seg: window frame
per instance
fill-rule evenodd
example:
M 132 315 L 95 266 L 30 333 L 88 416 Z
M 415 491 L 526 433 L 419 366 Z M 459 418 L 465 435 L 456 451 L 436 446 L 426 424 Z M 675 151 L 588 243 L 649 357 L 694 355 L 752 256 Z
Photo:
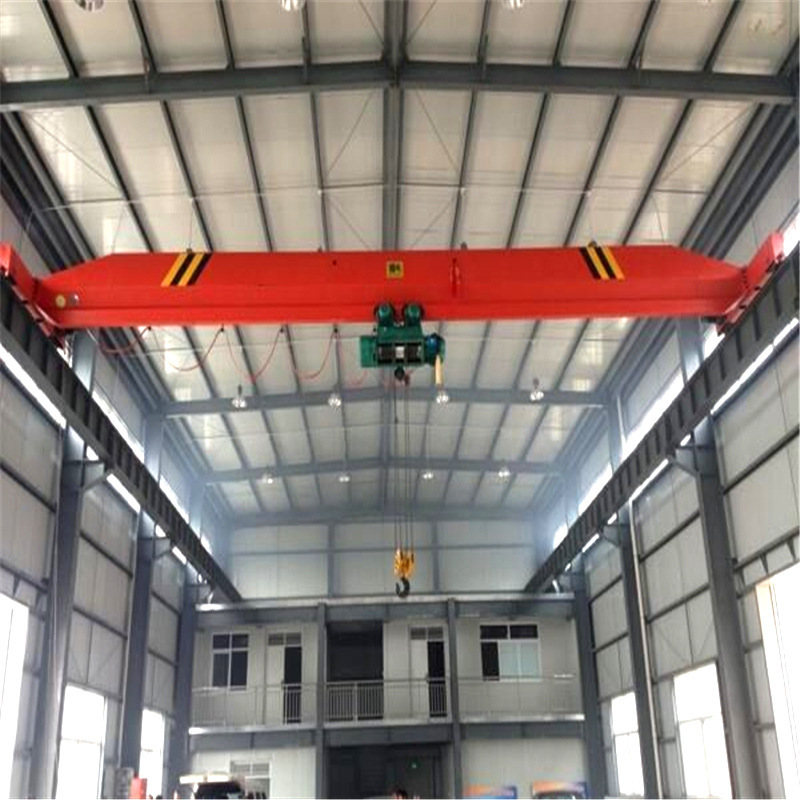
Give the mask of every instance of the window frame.
M 636 728 L 627 728 L 618 732 L 615 730 L 614 715 L 614 701 L 631 696 L 635 707 L 635 693 L 632 689 L 614 696 L 609 701 L 609 725 L 611 736 L 611 748 L 617 786 L 617 793 L 623 797 L 644 797 L 644 783 L 643 768 L 641 758 L 641 743 L 638 724 L 638 711 L 636 717 Z M 618 752 L 618 742 L 626 742 L 633 741 L 635 737 L 636 745 L 635 749 L 639 756 L 638 767 L 638 776 L 641 793 L 623 793 L 620 778 L 620 760 Z
M 537 681 L 542 679 L 541 638 L 539 634 L 540 626 L 539 622 L 508 622 L 504 623 L 488 623 L 479 625 L 479 640 L 481 667 L 481 677 L 484 682 L 506 682 Z M 535 666 L 535 674 L 523 674 L 523 648 L 527 645 L 534 646 Z M 502 652 L 515 654 L 516 674 L 503 673 L 500 668 Z M 513 636 L 512 631 L 533 627 L 533 635 L 524 636 Z M 487 654 L 489 661 L 493 660 L 497 667 L 497 675 L 487 674 Z M 494 644 L 494 654 L 483 648 L 490 648 Z M 503 628 L 504 635 L 498 635 Z M 508 663 L 507 655 L 504 663 Z
M 250 639 L 250 631 L 230 631 L 226 632 L 211 632 L 211 652 L 209 685 L 215 689 L 223 689 L 231 691 L 239 691 L 248 689 L 250 676 L 249 665 Z M 233 670 L 233 655 L 245 653 L 245 682 L 241 684 L 232 684 Z M 222 684 L 215 683 L 215 674 L 216 656 L 225 654 L 227 660 L 226 673 L 226 682 Z M 228 644 L 224 647 L 215 645 L 215 637 L 228 636 Z M 246 645 L 234 645 L 234 639 L 241 636 L 247 637 Z

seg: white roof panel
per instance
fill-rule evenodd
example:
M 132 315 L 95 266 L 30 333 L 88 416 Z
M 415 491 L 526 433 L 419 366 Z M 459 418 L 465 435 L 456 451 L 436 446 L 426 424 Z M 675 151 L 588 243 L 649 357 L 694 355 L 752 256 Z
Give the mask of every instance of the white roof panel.
M 564 46 L 562 63 L 572 65 L 587 65 L 601 67 L 621 67 L 627 64 L 638 33 L 641 27 L 648 6 L 648 2 L 631 2 L 627 0 L 609 0 L 599 3 L 594 0 L 577 0 Z
M 444 369 L 444 378 L 445 386 L 467 387 L 471 384 L 484 336 L 486 324 L 482 322 L 448 322 L 443 327 L 442 335 L 446 341 L 446 349 Z
M 511 220 L 511 216 L 518 193 L 518 187 L 492 187 L 473 185 L 466 187 L 463 193 L 460 227 L 456 237 L 456 244 L 466 243 L 471 249 L 490 248 L 502 248 L 506 246 Z
M 117 252 L 141 252 L 147 249 L 136 225 L 129 206 L 120 200 L 106 203 L 93 202 L 74 206 L 73 211 L 97 256 Z
M 337 381 L 336 364 L 336 343 L 333 327 L 328 325 L 294 325 L 288 328 L 291 338 L 291 350 L 297 365 L 296 378 L 302 390 L 307 391 L 334 387 Z
M 249 483 L 247 482 L 222 484 L 220 488 L 236 514 L 245 514 L 256 513 L 260 510 L 258 502 Z
M 484 2 L 480 0 L 442 0 L 409 0 L 407 15 L 407 33 L 406 48 L 410 59 L 433 58 L 444 61 L 474 61 L 477 57 L 479 36 Z
M 225 8 L 237 66 L 245 67 L 303 63 L 302 44 L 302 14 L 282 12 L 278 3 L 266 2 L 242 2 L 242 0 L 227 1 Z
M 461 506 L 468 505 L 471 501 L 478 487 L 478 484 L 481 478 L 481 474 L 473 472 L 454 472 L 446 495 L 445 504 L 449 506 L 457 505 Z
M 382 206 L 382 187 L 377 183 L 370 186 L 326 190 L 325 196 L 327 204 L 331 243 L 331 250 L 379 250 L 381 246 Z
M 590 241 L 597 241 L 603 243 L 616 243 L 622 240 L 641 194 L 641 190 L 626 188 L 594 188 L 590 192 L 570 242 L 574 246 L 584 245 Z
M 277 512 L 290 510 L 290 504 L 286 489 L 285 481 L 281 480 L 277 480 L 272 484 L 267 484 L 265 480 L 258 480 L 253 484 L 264 508 L 269 512 Z
M 565 373 L 561 388 L 566 390 L 583 391 L 594 391 L 608 369 L 622 342 L 630 331 L 632 320 L 623 318 L 617 319 L 599 319 L 591 321 L 577 351 Z
M 301 409 L 285 409 L 271 410 L 267 413 L 273 435 L 273 442 L 281 456 L 283 461 L 290 464 L 307 463 L 313 459 L 309 448 L 307 432 L 305 428 Z
M 119 198 L 119 193 L 99 144 L 90 126 L 84 109 L 77 107 L 63 108 L 25 112 L 23 116 L 27 128 L 53 175 L 57 178 L 67 200 L 71 202 L 115 198 Z
M 527 454 L 527 460 L 534 461 L 549 461 L 555 459 L 561 450 L 577 422 L 585 411 L 584 407 L 574 406 L 551 406 L 546 413 L 538 432 Z
M 755 110 L 751 104 L 698 101 L 693 106 L 687 122 L 659 181 L 659 189 L 703 193 L 709 191 Z
M 451 402 L 445 405 L 439 405 L 435 403 L 431 406 L 431 414 L 429 419 L 427 448 L 429 457 L 453 458 L 456 444 L 466 409 L 463 403 Z
M 160 373 L 175 400 L 207 399 L 210 395 L 207 384 L 199 367 L 197 357 L 190 346 L 182 329 L 178 327 L 162 327 L 150 329 L 142 337 L 144 346 L 151 355 L 151 362 L 156 370 Z
M 331 92 L 318 95 L 317 103 L 323 173 L 325 186 L 380 181 L 382 174 L 382 92 L 377 90 L 354 92 Z
M 341 483 L 338 479 L 338 475 L 324 473 L 319 475 L 319 485 L 323 504 L 327 506 L 335 506 L 337 507 L 346 505 L 348 500 L 348 485 Z
M 527 190 L 523 202 L 515 244 L 520 247 L 538 247 L 561 246 L 569 223 L 569 215 L 573 213 L 582 189 L 575 188 L 563 189 L 546 187 Z
M 653 192 L 647 203 L 631 238 L 631 244 L 652 244 L 677 243 L 681 241 L 686 231 L 699 210 L 704 198 L 701 194 L 657 190 Z
M 353 474 L 349 486 L 353 505 L 357 507 L 360 506 L 375 507 L 378 501 L 379 480 L 377 471 L 370 471 L 368 472 L 358 472 Z
M 267 247 L 258 207 L 258 198 L 254 193 L 230 195 L 222 193 L 204 197 L 200 202 L 200 207 L 208 225 L 215 249 L 223 251 L 240 251 L 263 252 Z
M 318 506 L 321 499 L 317 490 L 314 476 L 296 476 L 286 479 L 289 488 L 289 492 L 297 508 L 304 509 L 312 508 Z
M 521 321 L 493 321 L 490 327 L 488 339 L 476 385 L 483 388 L 512 387 L 518 369 L 534 328 L 534 323 Z
M 241 331 L 250 365 L 257 380 L 260 392 L 265 395 L 292 392 L 296 390 L 297 383 L 293 372 L 286 338 L 279 326 L 269 325 L 260 325 L 256 326 L 242 326 Z M 243 365 L 241 351 L 235 339 L 231 339 L 233 351 L 238 362 Z
M 798 37 L 798 4 L 792 0 L 745 0 L 743 9 L 739 14 L 723 46 L 715 65 L 716 71 L 772 74 L 777 72 Z
M 529 506 L 533 498 L 535 492 L 539 487 L 544 479 L 544 477 L 540 475 L 519 474 L 516 478 L 513 484 L 505 498 L 503 504 L 505 508 L 516 509 L 523 509 Z
M 3 81 L 30 80 L 67 77 L 67 72 L 59 52 L 37 3 L 26 0 L 4 0 L 0 5 L 0 52 L 2 56 L 0 71 Z
M 478 459 L 487 457 L 503 412 L 503 407 L 498 405 L 482 404 L 471 404 L 464 422 L 464 431 L 457 456 L 464 459 Z
M 253 188 L 248 169 L 242 135 L 234 99 L 229 98 L 182 101 L 173 101 L 170 105 L 183 152 L 186 158 L 196 191 L 199 195 L 228 192 L 251 192 Z
M 433 480 L 424 480 L 420 479 L 416 485 L 417 489 L 416 499 L 420 505 L 429 504 L 437 504 L 442 502 L 446 485 L 446 473 L 435 470 Z
M 551 62 L 562 20 L 566 3 L 562 0 L 538 0 L 526 4 L 512 12 L 505 8 L 499 8 L 491 14 L 489 23 L 487 61 L 491 62 L 533 64 L 545 64 Z
M 475 498 L 475 504 L 482 507 L 489 507 L 498 505 L 506 488 L 506 484 L 494 473 L 484 473 Z
M 443 92 L 411 90 L 404 92 L 402 178 L 405 183 L 430 183 L 455 185 L 459 178 L 470 98 L 470 92 Z M 461 5 L 448 2 L 443 5 Z
M 161 71 L 220 68 L 225 66 L 225 53 L 215 0 L 181 0 L 181 2 L 141 2 L 139 7 L 156 63 L 154 67 Z M 226 3 L 227 8 L 237 3 Z
M 544 320 L 539 324 L 532 347 L 520 378 L 520 388 L 531 388 L 534 378 L 538 378 L 542 389 L 556 389 L 555 380 L 574 342 L 582 323 L 578 320 Z
M 400 193 L 400 220 L 399 245 L 401 249 L 444 249 L 449 248 L 457 193 L 453 188 L 423 186 L 404 186 Z
M 316 406 L 305 409 L 307 417 L 316 461 L 320 463 L 337 461 L 343 463 L 344 459 L 344 432 L 342 416 L 342 410 L 333 410 L 326 406 Z
M 701 70 L 731 7 L 731 0 L 707 0 L 703 2 L 688 2 L 684 0 L 662 0 L 650 29 L 643 55 L 643 67 L 651 69 L 672 69 Z
M 527 437 L 544 412 L 545 406 L 541 404 L 532 404 L 524 406 L 520 405 L 511 406 L 500 431 L 496 445 L 490 457 L 497 460 L 504 460 L 513 461 L 520 460 L 524 455 L 522 450 Z
M 351 459 L 374 457 L 378 456 L 380 436 L 380 402 L 349 404 L 345 405 L 347 417 L 347 439 L 349 455 Z
M 141 73 L 143 69 L 143 58 L 128 4 L 120 2 L 108 2 L 103 8 L 103 13 L 88 13 L 72 0 L 56 0 L 50 4 L 79 74 L 85 76 Z
M 290 189 L 266 192 L 268 217 L 271 227 L 275 250 L 296 251 L 314 251 L 323 247 L 323 237 L 321 219 L 320 195 L 318 189 Z
M 308 4 L 310 32 L 313 59 L 320 62 L 353 61 L 380 58 L 383 50 L 384 0 L 362 0 L 358 3 L 326 2 Z

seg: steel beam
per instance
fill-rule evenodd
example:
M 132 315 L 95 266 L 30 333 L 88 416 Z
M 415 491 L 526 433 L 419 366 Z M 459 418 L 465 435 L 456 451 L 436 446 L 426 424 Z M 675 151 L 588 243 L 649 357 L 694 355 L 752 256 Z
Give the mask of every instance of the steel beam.
M 736 324 L 729 330 L 722 342 L 691 378 L 679 395 L 638 446 L 615 471 L 610 480 L 589 507 L 571 527 L 565 539 L 538 570 L 525 587 L 529 591 L 535 591 L 547 585 L 567 567 L 593 535 L 601 530 L 608 519 L 622 507 L 662 461 L 666 459 L 709 413 L 713 406 L 773 339 L 798 313 L 798 252 L 796 248 L 774 271 L 771 278 Z
M 459 697 L 459 685 L 457 621 L 458 614 L 456 601 L 453 597 L 447 599 L 447 619 L 450 678 L 450 706 L 452 730 L 452 745 L 453 779 L 454 797 L 459 798 L 464 796 L 463 785 L 462 753 L 461 740 L 461 723 Z
M 598 798 L 605 797 L 607 793 L 607 784 L 606 768 L 598 694 L 598 684 L 590 606 L 586 590 L 583 566 L 573 574 L 573 583 L 575 618 L 575 626 L 577 639 L 584 721 L 584 735 L 589 792 L 587 796 Z
M 44 640 L 45 644 L 40 676 L 30 771 L 30 788 L 33 797 L 55 797 L 64 694 L 68 671 L 68 657 L 80 541 L 80 531 L 87 459 L 86 440 L 82 437 L 80 428 L 69 426 L 64 435 L 58 491 L 58 509 L 56 513 Z M 81 333 L 72 340 L 73 378 L 87 392 L 91 392 L 94 376 L 96 347 L 88 333 Z
M 92 398 L 90 393 L 62 358 L 53 344 L 35 323 L 28 310 L 4 282 L 0 296 L 0 330 L 4 346 L 34 379 L 45 394 L 66 418 L 68 423 L 110 468 L 129 492 L 157 522 L 200 574 L 231 599 L 240 600 L 240 595 L 218 564 L 203 547 L 198 536 L 184 520 L 147 470 Z
M 136 557 L 128 631 L 125 671 L 125 687 L 122 711 L 120 753 L 119 766 L 133 768 L 138 775 L 141 747 L 141 735 L 145 696 L 145 680 L 147 663 L 153 566 L 156 556 L 155 520 L 143 510 L 140 510 L 137 522 Z M 144 467 L 157 483 L 160 475 L 163 440 L 163 418 L 150 416 L 145 420 Z
M 451 402 L 457 403 L 509 405 L 527 405 L 531 403 L 529 390 L 512 388 L 504 389 L 460 388 L 447 386 Z M 247 411 L 327 406 L 330 391 L 321 391 L 295 392 L 247 397 Z M 215 398 L 180 401 L 165 401 L 158 411 L 166 417 L 237 413 L 233 406 L 234 397 Z M 573 405 L 603 407 L 607 401 L 607 395 L 601 391 L 545 391 L 540 405 Z M 391 389 L 381 386 L 353 388 L 343 387 L 340 392 L 344 403 L 360 403 L 391 400 Z M 434 401 L 436 392 L 435 386 L 409 386 L 409 401 L 416 402 Z
M 693 463 L 689 471 L 694 477 L 699 499 L 699 509 L 708 571 L 711 608 L 717 644 L 717 662 L 721 705 L 734 797 L 754 797 L 762 794 L 763 785 L 754 735 L 755 726 L 745 652 L 745 643 L 737 610 L 739 606 L 733 568 L 734 561 L 731 550 L 712 419 L 708 417 L 697 427 L 686 451 Z M 678 321 L 678 334 L 684 379 L 688 380 L 700 367 L 703 360 L 702 337 L 699 325 Z
M 391 457 L 391 467 L 396 469 L 429 470 L 442 473 L 454 471 L 459 472 L 497 472 L 502 466 L 507 466 L 513 474 L 561 474 L 551 462 L 518 461 L 514 462 L 486 459 L 459 459 L 412 457 Z M 270 466 L 243 468 L 205 473 L 201 478 L 205 484 L 213 484 L 257 480 L 262 478 L 268 473 L 275 478 L 281 478 L 325 474 L 335 474 L 342 471 L 342 460 L 318 462 L 314 461 L 298 464 L 286 464 L 277 468 Z M 384 467 L 386 462 L 380 457 L 351 460 L 347 462 L 347 468 L 350 473 L 368 470 L 376 470 Z
M 45 108 L 208 98 L 382 89 L 393 87 L 433 91 L 475 91 L 621 96 L 767 103 L 773 105 L 792 105 L 796 100 L 796 89 L 789 77 L 714 72 L 594 67 L 527 65 L 490 63 L 484 65 L 414 60 L 404 62 L 395 73 L 384 60 L 364 62 L 200 70 L 9 82 L 4 84 L 0 112 Z

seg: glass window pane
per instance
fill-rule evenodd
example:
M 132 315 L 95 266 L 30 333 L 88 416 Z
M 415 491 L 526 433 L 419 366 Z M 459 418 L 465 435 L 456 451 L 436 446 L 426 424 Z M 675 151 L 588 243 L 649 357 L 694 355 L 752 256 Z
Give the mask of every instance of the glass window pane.
M 62 739 L 60 746 L 56 795 L 56 799 L 81 797 L 90 798 L 98 796 L 102 750 L 102 746 L 86 742 L 80 742 L 67 739 Z
M 709 664 L 698 669 L 676 676 L 674 680 L 675 699 L 678 721 L 686 721 L 711 716 L 720 712 L 720 704 L 716 668 L 714 664 Z
M 540 673 L 539 654 L 538 642 L 534 641 L 523 641 L 518 644 L 520 659 L 520 675 L 524 677 L 539 677 Z
M 212 687 L 228 687 L 228 673 L 229 655 L 226 651 L 225 653 L 214 653 L 213 660 Z
M 247 685 L 247 677 L 248 655 L 247 651 L 234 651 L 231 656 L 231 673 L 230 686 L 235 687 L 242 687 Z
M 634 692 L 629 693 L 613 698 L 611 702 L 611 714 L 612 730 L 615 735 L 623 733 L 638 732 L 638 720 Z
M 538 637 L 538 626 L 534 624 L 529 625 L 514 625 L 510 626 L 510 639 L 534 639 Z
M 702 722 L 697 720 L 679 724 L 680 743 L 686 792 L 688 797 L 709 797 L 709 790 L 706 769 L 706 758 L 703 735 Z
M 65 690 L 62 727 L 61 735 L 62 739 L 71 739 L 103 744 L 105 737 L 105 698 L 100 694 L 79 688 L 73 685 L 68 685 Z
M 731 789 L 729 768 L 722 720 L 721 713 L 703 722 L 703 736 L 704 740 L 709 791 L 712 797 L 731 798 Z
M 518 677 L 520 673 L 519 660 L 519 648 L 517 643 L 507 642 L 498 642 L 499 667 L 500 677 Z
M 638 733 L 631 733 L 613 737 L 618 781 L 620 794 L 628 796 L 637 795 L 641 796 L 644 792 L 639 740 Z
M 480 636 L 481 640 L 493 640 L 506 639 L 508 636 L 508 626 L 504 625 L 480 625 Z
M 212 639 L 213 645 L 213 649 L 225 649 L 229 648 L 230 644 L 230 635 L 226 634 L 215 634 Z
M 248 634 L 233 634 L 232 637 L 232 648 L 248 648 Z

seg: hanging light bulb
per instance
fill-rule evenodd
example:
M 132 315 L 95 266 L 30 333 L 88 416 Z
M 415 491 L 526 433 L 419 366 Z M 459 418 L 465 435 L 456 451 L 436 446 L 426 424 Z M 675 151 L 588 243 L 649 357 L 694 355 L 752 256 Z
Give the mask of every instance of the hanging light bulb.
M 503 465 L 498 471 L 497 475 L 498 475 L 499 480 L 504 482 L 510 479 L 511 475 L 511 471 L 507 465 Z
M 282 9 L 287 12 L 297 12 L 302 11 L 305 5 L 305 0 L 280 0 L 280 5 Z
M 90 12 L 94 12 L 102 10 L 104 6 L 104 0 L 76 0 L 77 5 L 84 10 Z
M 512 11 L 520 9 L 524 6 L 525 0 L 503 0 L 503 6 L 507 9 Z
M 338 475 L 338 479 L 339 483 L 344 484 L 348 484 L 352 478 L 348 472 L 343 472 Z
M 444 388 L 440 388 L 437 392 L 436 397 L 436 403 L 439 405 L 446 405 L 450 400 L 450 396 Z
M 271 486 L 275 483 L 275 478 L 273 474 L 268 472 L 263 475 L 262 480 L 264 483 Z
M 243 390 L 241 385 L 239 385 L 237 391 L 237 395 L 232 399 L 231 403 L 233 407 L 237 410 L 242 410 L 247 408 L 247 400 L 243 394 Z
M 329 407 L 334 410 L 341 408 L 342 404 L 342 398 L 340 394 L 336 391 L 332 391 L 328 397 L 327 402 Z
M 434 474 L 432 470 L 426 469 L 421 473 L 422 480 L 427 481 L 432 481 L 434 478 Z
M 544 393 L 540 386 L 540 382 L 538 378 L 534 378 L 530 395 L 530 401 L 534 403 L 540 402 L 544 397 Z

